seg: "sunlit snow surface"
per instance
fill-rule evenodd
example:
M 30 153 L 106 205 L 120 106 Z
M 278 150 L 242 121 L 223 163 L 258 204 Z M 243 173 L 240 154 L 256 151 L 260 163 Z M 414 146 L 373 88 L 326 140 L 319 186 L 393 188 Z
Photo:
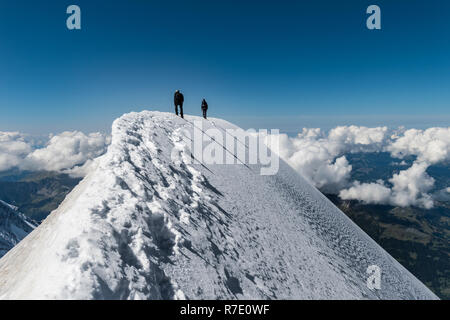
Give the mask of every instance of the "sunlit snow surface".
M 319 192 L 282 161 L 277 176 L 260 176 L 259 165 L 204 165 L 187 163 L 192 157 L 185 145 L 183 129 L 193 130 L 193 121 L 203 121 L 203 128 L 236 128 L 231 124 L 220 119 L 205 120 L 189 116 L 184 120 L 171 114 L 155 112 L 128 113 L 113 123 L 112 144 L 86 177 L 67 197 L 63 203 L 30 235 L 0 260 L 0 299 L 28 298 L 59 299 L 345 299 L 401 299 L 436 298 L 427 288 L 372 240 Z M 381 289 L 372 291 L 366 285 L 368 265 L 378 265 L 382 271 Z

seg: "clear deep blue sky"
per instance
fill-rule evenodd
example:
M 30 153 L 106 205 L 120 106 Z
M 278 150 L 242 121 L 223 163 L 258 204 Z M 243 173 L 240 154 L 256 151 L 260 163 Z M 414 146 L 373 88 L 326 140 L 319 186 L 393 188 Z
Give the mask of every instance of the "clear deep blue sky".
M 181 88 L 186 98 L 185 113 L 200 114 L 200 103 L 204 96 L 209 102 L 211 115 L 228 119 L 245 127 L 264 127 L 294 130 L 303 126 L 316 127 L 329 127 L 336 124 L 395 125 L 419 126 L 449 125 L 450 118 L 450 2 L 429 0 L 353 1 L 349 0 L 271 1 L 238 0 L 178 1 L 123 0 L 119 1 L 86 0 L 28 0 L 0 0 L 0 131 L 15 130 L 33 133 L 43 133 L 77 129 L 88 131 L 108 129 L 113 119 L 128 111 L 150 109 L 173 111 L 173 91 Z M 82 31 L 69 31 L 66 27 L 66 7 L 71 4 L 80 5 L 82 13 Z M 366 7 L 371 4 L 380 5 L 382 13 L 382 30 L 370 31 L 366 29 Z

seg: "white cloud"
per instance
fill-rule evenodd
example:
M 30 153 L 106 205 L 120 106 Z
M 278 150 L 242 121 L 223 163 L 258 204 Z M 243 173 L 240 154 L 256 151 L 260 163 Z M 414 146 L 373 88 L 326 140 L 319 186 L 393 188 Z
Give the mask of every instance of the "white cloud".
M 26 140 L 26 136 L 17 132 L 0 132 L 0 171 L 7 170 L 20 164 L 22 158 L 28 154 L 32 149 L 30 145 Z
M 110 137 L 104 134 L 98 133 L 91 133 L 87 135 L 81 132 L 73 131 L 75 132 L 64 132 L 58 135 L 50 136 L 47 142 L 41 147 L 42 142 L 31 137 L 17 132 L 0 132 L 0 171 L 2 171 L 17 167 L 24 170 L 36 170 L 59 171 L 67 169 L 72 169 L 80 174 L 89 166 L 83 166 L 86 162 L 103 154 L 110 142 Z M 73 167 L 81 166 L 78 170 Z
M 62 172 L 65 173 L 74 178 L 82 178 L 86 176 L 92 169 L 93 167 L 96 163 L 96 159 L 90 160 L 92 159 L 88 159 L 83 165 L 75 166 L 75 167 L 63 170 Z
M 375 183 L 361 183 L 357 180 L 350 188 L 341 190 L 339 195 L 343 200 L 356 199 L 367 203 L 376 204 L 389 204 L 395 206 L 405 207 L 410 206 L 417 206 L 429 209 L 434 206 L 432 198 L 428 193 L 434 187 L 434 179 L 427 174 L 426 170 L 428 166 L 426 163 L 414 163 L 411 167 L 406 170 L 401 171 L 393 176 L 389 181 L 392 185 L 391 189 L 380 180 Z
M 390 196 L 376 201 L 371 201 L 371 203 L 387 203 L 392 205 L 405 207 L 413 205 L 428 208 L 432 208 L 434 204 L 433 197 L 429 192 L 433 189 L 435 180 L 426 173 L 429 166 L 441 162 L 450 160 L 450 128 L 436 128 L 438 127 L 424 130 L 411 129 L 392 136 L 392 141 L 386 146 L 385 150 L 391 153 L 392 156 L 400 159 L 406 156 L 416 156 L 416 160 L 411 167 L 396 174 L 388 181 L 392 184 Z M 365 201 L 366 184 L 355 185 L 351 188 L 340 192 L 340 196 L 344 199 L 356 199 Z M 434 194 L 434 198 L 440 200 L 449 198 L 442 191 Z
M 379 180 L 375 183 L 366 183 L 362 184 L 358 181 L 354 182 L 354 185 L 348 189 L 344 189 L 340 191 L 339 195 L 343 200 L 357 199 L 366 203 L 372 204 L 385 203 L 389 202 L 391 192 L 390 188 L 386 187 L 384 184 L 384 182 Z
M 427 174 L 426 169 L 428 168 L 428 164 L 424 162 L 419 163 L 414 163 L 411 167 L 396 174 L 389 180 L 393 186 L 392 188 L 391 203 L 398 206 L 404 207 L 413 205 L 428 208 L 433 207 L 433 201 L 431 197 L 428 193 L 434 186 L 434 179 Z
M 381 150 L 389 140 L 388 129 L 387 127 L 378 127 L 372 128 L 353 126 L 340 126 L 331 130 L 328 136 L 328 140 L 333 142 L 343 150 L 350 152 L 376 152 Z
M 284 134 L 280 135 L 280 156 L 287 161 L 300 173 L 317 187 L 323 191 L 336 193 L 349 184 L 349 179 L 352 168 L 344 155 L 347 153 L 358 152 L 374 152 L 379 151 L 386 146 L 390 138 L 387 127 L 382 127 L 372 128 L 353 126 L 341 126 L 333 129 L 327 135 L 318 128 L 309 129 L 305 128 L 295 137 L 291 138 Z
M 291 138 L 284 134 L 279 135 L 280 150 L 280 157 L 288 161 L 293 167 L 318 188 L 324 188 L 332 192 L 338 190 L 347 183 L 347 180 L 351 171 L 351 167 L 344 156 L 336 160 L 339 146 L 331 144 L 324 138 L 320 129 L 304 129 L 296 138 Z
M 341 126 L 333 129 L 327 134 L 318 129 L 310 129 L 304 128 L 298 136 L 292 138 L 285 135 L 280 135 L 280 156 L 290 164 L 307 179 L 322 191 L 338 193 L 344 199 L 352 199 L 359 200 L 369 203 L 382 203 L 400 206 L 408 206 L 413 205 L 428 208 L 433 206 L 432 196 L 428 192 L 434 187 L 434 180 L 425 172 L 430 165 L 450 159 L 450 128 L 431 128 L 426 130 L 406 129 L 390 130 L 386 127 L 371 128 L 354 126 Z M 382 181 L 369 183 L 349 182 L 350 175 L 352 168 L 345 157 L 345 154 L 356 152 L 388 152 L 394 157 L 401 159 L 407 156 L 416 156 L 416 160 L 411 167 L 396 174 L 389 181 L 389 185 Z M 407 165 L 403 160 L 400 165 Z
M 51 138 L 47 145 L 43 148 L 35 150 L 26 156 L 21 167 L 31 170 L 39 170 L 58 171 L 72 168 L 76 166 L 84 164 L 87 160 L 95 158 L 103 154 L 106 150 L 106 148 L 109 143 L 109 138 L 103 134 L 99 133 L 91 133 L 87 135 L 81 132 L 73 131 L 75 132 L 64 132 Z
M 430 128 L 426 130 L 421 130 L 411 129 L 404 132 L 404 135 L 399 137 L 388 146 L 387 149 L 393 157 L 402 158 L 409 155 L 415 155 L 419 161 L 426 162 L 430 164 L 435 164 L 450 159 L 450 127 L 446 128 L 439 128 Z

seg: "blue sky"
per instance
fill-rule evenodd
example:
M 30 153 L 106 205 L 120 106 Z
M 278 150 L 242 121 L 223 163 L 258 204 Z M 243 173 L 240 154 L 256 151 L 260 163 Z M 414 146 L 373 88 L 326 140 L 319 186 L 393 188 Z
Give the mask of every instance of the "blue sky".
M 118 1 L 86 0 L 56 1 L 12 1 L 0 0 L 0 131 L 12 130 L 33 133 L 59 132 L 64 130 L 107 131 L 113 119 L 126 112 L 147 109 L 173 111 L 173 91 L 180 88 L 186 97 L 185 113 L 200 114 L 200 101 L 204 96 L 209 102 L 211 116 L 222 117 L 245 127 L 265 127 L 293 131 L 304 127 L 331 127 L 338 124 L 429 126 L 447 126 L 450 121 L 450 5 L 448 1 L 401 0 L 379 1 L 255 1 L 251 0 L 177 1 L 150 1 L 138 0 Z M 379 4 L 382 15 L 382 30 L 370 31 L 365 27 L 366 9 L 369 4 Z M 66 27 L 66 7 L 72 4 L 80 5 L 82 13 L 82 31 L 69 31 Z

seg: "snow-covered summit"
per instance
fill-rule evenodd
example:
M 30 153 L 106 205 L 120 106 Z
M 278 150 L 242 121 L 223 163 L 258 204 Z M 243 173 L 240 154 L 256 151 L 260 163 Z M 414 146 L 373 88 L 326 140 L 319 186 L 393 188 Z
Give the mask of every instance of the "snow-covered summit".
M 24 215 L 18 211 L 18 208 L 5 202 L 0 199 L 0 257 L 1 257 L 18 243 L 36 227 L 35 223 L 29 219 Z
M 318 191 L 282 160 L 277 175 L 265 176 L 259 175 L 259 165 L 213 165 L 194 163 L 186 145 L 186 133 L 195 130 L 194 121 L 202 121 L 203 129 L 214 128 L 220 130 L 237 127 L 220 119 L 205 120 L 189 116 L 184 120 L 171 114 L 157 112 L 128 113 L 113 123 L 112 142 L 106 154 L 97 159 L 91 171 L 48 218 L 25 239 L 0 260 L 0 299 L 26 298 L 99 299 L 254 299 L 378 298 L 397 299 L 436 298 L 434 294 L 364 233 Z M 367 267 L 376 264 L 382 271 L 381 290 L 371 290 L 366 285 Z

